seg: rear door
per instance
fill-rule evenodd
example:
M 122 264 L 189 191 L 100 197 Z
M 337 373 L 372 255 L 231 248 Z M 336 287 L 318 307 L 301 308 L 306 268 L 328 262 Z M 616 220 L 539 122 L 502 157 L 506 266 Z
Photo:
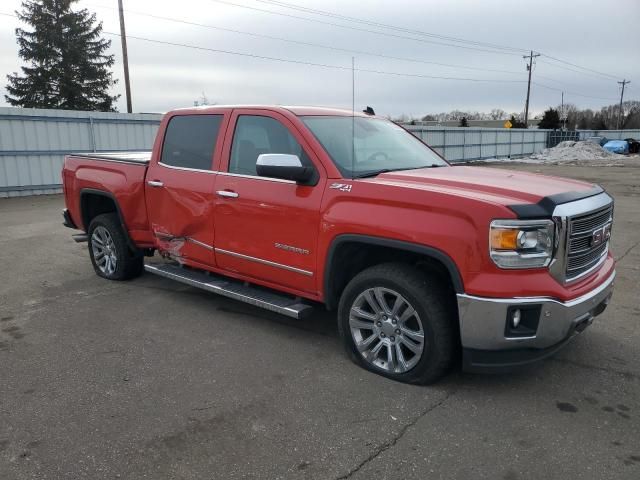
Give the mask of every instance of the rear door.
M 295 290 L 317 293 L 316 278 L 317 274 L 316 251 L 320 219 L 319 214 L 326 174 L 303 137 L 286 117 L 278 113 L 265 110 L 234 110 L 229 126 L 220 172 L 216 177 L 215 227 L 216 231 L 215 250 L 218 267 Z M 302 162 L 315 168 L 318 180 L 315 185 L 299 185 L 292 181 L 258 176 L 256 172 L 257 157 L 264 153 L 284 153 L 298 155 Z
M 156 162 L 152 162 L 147 173 L 146 199 L 151 229 L 156 238 L 161 249 L 168 252 L 177 259 L 208 266 L 215 266 L 214 243 L 214 195 L 215 171 L 220 157 L 225 124 L 230 110 L 207 114 L 174 115 L 167 124 L 160 154 Z

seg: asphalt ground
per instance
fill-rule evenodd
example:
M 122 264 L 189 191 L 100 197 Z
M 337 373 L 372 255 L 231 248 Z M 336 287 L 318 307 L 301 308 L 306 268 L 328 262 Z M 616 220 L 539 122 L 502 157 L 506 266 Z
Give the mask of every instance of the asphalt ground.
M 322 311 L 305 321 L 296 321 L 147 274 L 133 281 L 120 283 L 100 279 L 93 273 L 85 244 L 75 244 L 61 222 L 62 196 L 0 199 L 0 479 L 237 479 L 241 478 L 394 479 L 640 479 L 640 223 L 640 168 L 518 165 L 512 168 L 584 179 L 602 184 L 617 200 L 612 242 L 618 273 L 613 303 L 595 323 L 552 359 L 513 374 L 490 376 L 455 372 L 433 387 L 401 385 L 354 366 L 343 353 L 333 315 Z

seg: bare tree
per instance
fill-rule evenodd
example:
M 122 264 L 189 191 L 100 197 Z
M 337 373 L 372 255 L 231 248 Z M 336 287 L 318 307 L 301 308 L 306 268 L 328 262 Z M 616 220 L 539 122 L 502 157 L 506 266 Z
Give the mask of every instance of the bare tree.
M 507 113 L 503 110 L 499 108 L 493 108 L 489 114 L 490 119 L 493 120 L 502 120 L 506 118 L 507 118 Z

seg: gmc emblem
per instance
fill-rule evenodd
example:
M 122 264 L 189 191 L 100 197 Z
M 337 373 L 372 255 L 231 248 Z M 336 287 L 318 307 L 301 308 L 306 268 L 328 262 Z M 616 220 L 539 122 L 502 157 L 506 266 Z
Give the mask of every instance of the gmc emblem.
M 611 235 L 611 224 L 609 224 L 592 232 L 591 245 L 593 248 L 600 245 L 604 242 L 608 241 Z

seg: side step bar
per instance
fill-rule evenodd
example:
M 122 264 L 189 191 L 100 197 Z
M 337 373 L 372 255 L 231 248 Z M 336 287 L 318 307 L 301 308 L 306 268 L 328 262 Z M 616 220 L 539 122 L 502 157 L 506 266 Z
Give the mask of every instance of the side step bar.
M 299 300 L 285 295 L 260 288 L 246 285 L 242 282 L 213 274 L 209 274 L 195 269 L 185 268 L 172 264 L 144 264 L 145 271 L 230 298 L 237 300 L 297 319 L 301 319 L 309 315 L 313 310 L 312 306 L 303 303 Z
M 81 234 L 76 234 L 72 235 L 73 240 L 77 243 L 81 243 L 89 241 L 88 240 L 88 235 L 85 233 Z

